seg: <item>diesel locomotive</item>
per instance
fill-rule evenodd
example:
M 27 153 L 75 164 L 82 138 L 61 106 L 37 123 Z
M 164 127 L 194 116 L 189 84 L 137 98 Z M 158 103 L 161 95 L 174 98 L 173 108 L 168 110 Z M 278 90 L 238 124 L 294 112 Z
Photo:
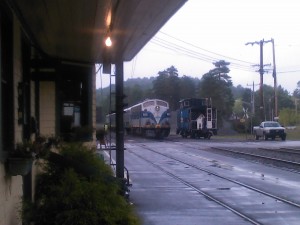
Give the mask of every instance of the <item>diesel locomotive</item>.
M 127 133 L 132 134 L 143 135 L 141 136 L 160 138 L 167 137 L 170 133 L 170 114 L 169 105 L 166 101 L 158 99 L 147 99 L 142 102 L 130 107 L 125 109 L 124 118 L 124 126 Z
M 124 128 L 128 134 L 132 134 L 147 137 L 162 138 L 167 137 L 170 133 L 170 114 L 169 105 L 166 101 L 158 99 L 147 99 L 133 106 L 124 109 L 123 119 L 124 117 Z M 108 124 L 110 124 L 110 129 L 113 130 L 115 129 L 115 118 L 116 114 L 115 113 L 107 115 L 106 122 Z

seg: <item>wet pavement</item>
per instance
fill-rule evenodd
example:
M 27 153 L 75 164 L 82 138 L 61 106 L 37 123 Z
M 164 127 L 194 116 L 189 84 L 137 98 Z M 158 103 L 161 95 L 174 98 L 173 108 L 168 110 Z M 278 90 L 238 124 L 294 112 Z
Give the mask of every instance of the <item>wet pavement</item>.
M 224 225 L 243 224 L 249 224 L 241 218 L 217 204 L 208 200 L 205 196 L 201 195 L 192 189 L 155 168 L 140 161 L 133 156 L 128 156 L 127 161 L 127 167 L 130 168 L 130 175 L 133 185 L 131 188 L 130 198 L 137 210 L 143 221 L 143 225 L 179 225 L 220 224 Z
M 252 224 L 233 212 L 214 202 L 199 193 L 194 189 L 175 179 L 162 171 L 158 168 L 142 160 L 130 152 L 134 152 L 145 155 L 146 151 L 132 143 L 131 140 L 127 140 L 125 155 L 125 162 L 126 166 L 129 171 L 132 184 L 130 198 L 142 220 L 144 225 L 198 225 L 200 224 L 211 225 L 219 224 L 226 225 Z M 182 153 L 182 158 L 189 157 L 202 165 L 216 171 L 221 168 L 227 173 L 228 177 L 244 182 L 253 182 L 254 178 L 257 186 L 265 190 L 278 188 L 274 192 L 300 202 L 299 190 L 300 186 L 300 175 L 292 175 L 288 172 L 245 161 L 206 152 L 202 152 L 200 156 L 196 150 L 189 150 Z M 260 221 L 258 224 L 300 224 L 300 213 L 299 209 L 295 209 L 280 208 L 281 202 L 257 197 L 254 198 L 241 188 L 235 186 L 226 184 L 215 186 L 209 178 L 201 177 L 191 172 L 188 167 L 178 171 L 185 173 L 193 180 L 203 185 L 202 190 L 215 195 L 220 199 L 231 201 L 235 208 L 243 210 Z M 260 147 L 266 143 L 252 141 L 254 142 L 214 142 L 213 145 L 219 147 Z M 182 149 L 182 146 L 174 147 L 174 144 L 149 142 L 145 141 L 145 146 L 150 146 L 156 149 L 162 148 L 163 151 L 175 155 L 175 149 Z M 269 142 L 267 146 L 276 148 L 284 147 L 291 148 L 300 148 L 300 142 L 295 141 L 277 142 Z M 196 142 L 188 142 L 188 145 L 195 146 L 201 145 L 204 149 L 212 147 L 212 142 L 199 140 Z M 233 191 L 238 191 L 243 202 L 240 202 L 231 196 Z M 165 163 L 171 168 L 176 168 L 177 164 L 167 159 Z M 274 204 L 278 205 L 278 211 L 274 211 Z M 181 155 L 179 150 L 176 156 Z M 148 152 L 148 157 L 153 157 Z

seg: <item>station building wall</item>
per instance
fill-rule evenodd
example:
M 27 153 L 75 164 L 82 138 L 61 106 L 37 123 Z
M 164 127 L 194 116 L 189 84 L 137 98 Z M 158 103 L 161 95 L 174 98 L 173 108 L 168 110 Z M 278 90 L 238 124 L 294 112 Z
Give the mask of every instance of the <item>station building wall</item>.
M 5 140 L 9 131 L 11 139 L 14 145 L 23 141 L 25 131 L 23 116 L 20 109 L 20 85 L 29 85 L 29 93 L 26 100 L 29 104 L 26 111 L 28 113 L 27 118 L 33 118 L 37 119 L 40 135 L 45 136 L 56 136 L 59 129 L 57 125 L 60 118 L 59 112 L 61 114 L 60 103 L 57 98 L 58 86 L 55 79 L 54 81 L 40 80 L 40 81 L 24 78 L 24 72 L 27 68 L 24 62 L 32 59 L 24 59 L 24 44 L 28 45 L 27 48 L 31 52 L 35 52 L 30 45 L 31 43 L 20 24 L 16 16 L 9 11 L 9 8 L 3 9 L 0 4 L 0 76 L 1 80 L 0 91 L 0 99 L 1 103 L 0 116 L 0 225 L 18 225 L 22 224 L 19 213 L 20 208 L 23 195 L 26 188 L 24 177 L 20 176 L 9 176 L 7 169 L 7 158 L 9 151 Z M 84 106 L 89 109 L 84 109 L 87 123 L 95 128 L 96 126 L 96 81 L 95 68 L 91 67 L 86 74 L 87 78 L 85 101 L 89 102 Z M 11 94 L 11 101 L 4 100 L 8 97 L 3 88 L 6 84 L 2 73 L 4 65 L 8 61 L 12 69 L 7 70 L 11 79 L 12 90 L 8 90 Z M 11 47 L 3 46 L 7 43 L 2 42 L 3 35 L 8 35 L 3 30 L 7 31 L 7 27 L 11 29 L 10 37 Z M 36 169 L 34 165 L 31 173 L 33 183 L 35 181 Z M 90 143 L 91 148 L 95 146 L 95 134 L 94 132 L 93 139 Z M 11 113 L 4 113 L 4 107 L 12 108 Z M 11 131 L 6 130 L 7 123 L 3 122 L 7 120 L 11 121 L 9 127 Z M 36 134 L 34 133 L 30 137 L 33 141 Z M 32 196 L 34 193 L 34 185 L 32 182 Z M 6 52 L 10 54 L 1 53 L 4 47 Z M 4 28 L 3 21 L 8 21 Z M 13 117 L 11 119 L 6 117 Z
M 20 204 L 22 199 L 23 181 L 21 176 L 12 176 L 8 175 L 6 167 L 6 158 L 8 153 L 7 150 L 9 149 L 3 149 L 2 142 L 1 140 L 1 149 L 0 178 L 0 225 L 17 225 L 22 223 L 19 218 L 19 214 Z M 12 59 L 6 59 L 8 60 L 12 60 L 13 68 L 12 74 L 8 74 L 13 77 L 13 102 L 9 103 L 13 105 L 13 123 L 14 135 L 13 139 L 15 143 L 22 141 L 22 135 L 23 129 L 18 123 L 18 92 L 17 87 L 22 78 L 22 68 L 21 45 L 21 33 L 20 26 L 17 19 L 13 15 L 12 20 L 12 28 L 13 32 L 12 41 L 13 39 Z M 1 99 L 6 98 L 5 94 L 7 93 L 2 93 Z M 2 129 L 1 126 L 1 133 L 8 131 Z M 2 57 L 9 57 L 9 55 L 2 55 Z M 2 117 L 2 121 L 3 120 L 7 119 Z M 1 67 L 4 66 L 0 64 Z

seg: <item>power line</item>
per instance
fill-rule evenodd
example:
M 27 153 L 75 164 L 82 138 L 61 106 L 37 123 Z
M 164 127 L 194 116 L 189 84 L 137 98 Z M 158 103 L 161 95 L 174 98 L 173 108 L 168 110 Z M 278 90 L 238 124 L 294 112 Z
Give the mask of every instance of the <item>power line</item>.
M 163 39 L 158 37 L 154 37 L 151 41 L 152 43 L 171 50 L 174 51 L 181 53 L 194 58 L 199 59 L 203 61 L 208 63 L 212 63 L 220 60 L 221 59 L 213 56 L 210 56 L 206 54 L 201 53 L 198 51 L 192 50 L 182 46 Z M 243 65 L 238 63 L 232 62 L 230 62 L 232 68 L 238 69 L 240 70 L 254 72 L 250 65 L 252 63 L 248 62 L 245 62 L 244 60 L 244 63 L 250 64 L 248 65 Z
M 161 30 L 159 33 L 163 34 L 173 39 L 183 43 L 199 49 L 206 52 L 216 55 L 229 59 L 237 61 L 248 64 L 254 64 L 254 63 L 246 61 L 245 61 L 231 57 L 220 54 L 200 47 L 187 42 L 179 39 L 163 32 Z
M 206 55 L 200 53 L 186 48 L 176 44 L 170 42 L 157 37 L 156 36 L 153 40 L 153 44 L 154 43 L 161 46 L 180 53 L 184 53 L 185 54 L 193 57 L 196 58 L 202 59 L 202 60 L 210 63 L 215 60 L 216 60 L 216 58 Z
M 291 70 L 289 71 L 282 71 L 278 72 L 277 70 L 277 73 L 282 73 L 280 74 L 285 73 L 289 73 L 300 72 L 300 70 Z
M 211 56 L 207 54 L 200 53 L 199 51 L 195 51 L 185 47 L 181 45 L 176 44 L 168 40 L 163 39 L 156 36 L 151 41 L 152 43 L 162 47 L 188 56 L 193 58 L 202 60 L 203 61 L 208 63 L 212 63 L 220 60 L 220 58 L 215 56 L 221 56 L 224 59 L 230 61 L 230 67 L 236 69 L 249 72 L 256 72 L 258 71 L 251 68 L 254 63 L 238 59 L 220 54 L 200 47 L 185 41 L 179 39 L 164 32 L 160 31 L 159 32 L 159 33 L 179 42 L 189 46 L 200 50 L 208 53 L 214 55 L 214 56 Z M 275 72 L 281 74 L 286 73 L 291 73 L 300 72 L 300 68 L 295 70 L 281 71 L 277 71 Z M 249 42 L 246 44 L 256 44 L 260 42 L 258 42 Z M 233 60 L 239 62 L 239 63 L 232 62 L 231 60 Z M 267 70 L 266 68 L 264 72 L 268 72 L 268 68 Z

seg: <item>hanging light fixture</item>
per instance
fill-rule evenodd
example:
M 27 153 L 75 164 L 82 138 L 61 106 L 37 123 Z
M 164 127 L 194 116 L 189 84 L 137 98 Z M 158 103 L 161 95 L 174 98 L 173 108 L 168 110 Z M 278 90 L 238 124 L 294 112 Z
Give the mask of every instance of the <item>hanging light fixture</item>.
M 105 40 L 105 45 L 108 47 L 112 46 L 112 42 L 110 37 L 109 34 Z
M 105 23 L 106 23 L 107 30 L 106 33 L 105 40 L 105 44 L 107 47 L 111 47 L 112 45 L 111 35 L 112 25 L 112 10 L 110 9 L 107 14 Z M 110 8 L 112 8 L 112 4 L 110 1 Z

